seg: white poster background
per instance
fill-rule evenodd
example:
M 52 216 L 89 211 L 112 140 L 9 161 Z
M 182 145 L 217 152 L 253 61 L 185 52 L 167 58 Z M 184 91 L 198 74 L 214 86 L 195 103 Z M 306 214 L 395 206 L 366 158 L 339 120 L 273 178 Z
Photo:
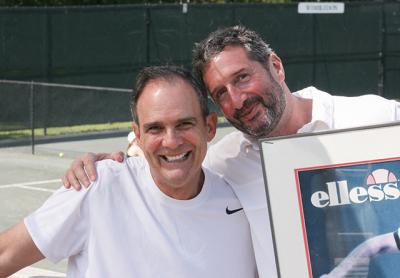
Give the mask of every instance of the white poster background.
M 276 259 L 279 276 L 283 278 L 308 278 L 312 277 L 305 241 L 306 236 L 303 231 L 299 199 L 296 183 L 295 169 L 322 166 L 334 164 L 341 164 L 389 158 L 400 157 L 400 122 L 392 124 L 371 126 L 362 128 L 350 129 L 297 135 L 264 139 L 260 139 L 264 175 L 272 229 L 274 241 Z

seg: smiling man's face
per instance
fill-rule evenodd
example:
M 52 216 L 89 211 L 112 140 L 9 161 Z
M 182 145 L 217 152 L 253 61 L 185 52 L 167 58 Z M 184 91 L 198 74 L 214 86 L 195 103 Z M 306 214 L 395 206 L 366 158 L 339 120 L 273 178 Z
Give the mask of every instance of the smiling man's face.
M 215 55 L 205 67 L 204 72 L 203 79 L 215 102 L 221 109 L 227 119 L 238 129 L 254 137 L 260 137 L 267 136 L 272 132 L 279 122 L 285 109 L 286 104 L 285 95 L 281 85 L 283 79 L 278 76 L 271 65 L 275 62 L 279 62 L 273 53 L 266 62 L 268 69 L 259 62 L 248 58 L 247 54 L 244 48 L 240 46 L 227 46 L 219 54 Z
M 153 178 L 159 189 L 169 196 L 178 199 L 190 199 L 197 195 L 201 189 L 203 176 L 201 166 L 207 152 L 207 142 L 214 138 L 216 127 L 216 116 L 213 112 L 205 120 L 202 114 L 198 98 L 194 89 L 188 82 L 177 77 L 170 80 L 160 79 L 150 81 L 144 88 L 137 102 L 137 113 L 139 125 L 134 124 L 134 129 L 139 143 L 150 166 L 150 170 Z

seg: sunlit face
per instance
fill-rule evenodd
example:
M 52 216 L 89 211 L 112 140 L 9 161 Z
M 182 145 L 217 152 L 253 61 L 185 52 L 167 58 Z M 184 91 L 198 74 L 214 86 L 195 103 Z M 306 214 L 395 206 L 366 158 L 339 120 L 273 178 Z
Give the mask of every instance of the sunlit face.
M 216 127 L 216 117 L 214 113 L 209 115 L 206 120 L 203 118 L 198 98 L 194 89 L 188 82 L 177 77 L 167 81 L 163 79 L 150 81 L 145 87 L 137 103 L 137 111 L 139 126 L 134 124 L 134 129 L 139 143 L 150 166 L 152 176 L 159 189 L 171 197 L 178 199 L 189 199 L 198 194 L 202 184 L 202 173 L 201 166 L 207 151 L 207 142 L 214 138 Z
M 203 79 L 214 100 L 220 107 L 226 118 L 238 129 L 252 136 L 257 137 L 268 136 L 274 129 L 280 121 L 286 105 L 285 95 L 280 83 L 279 77 L 274 75 L 261 64 L 248 58 L 245 49 L 239 46 L 229 46 L 209 61 L 205 68 Z

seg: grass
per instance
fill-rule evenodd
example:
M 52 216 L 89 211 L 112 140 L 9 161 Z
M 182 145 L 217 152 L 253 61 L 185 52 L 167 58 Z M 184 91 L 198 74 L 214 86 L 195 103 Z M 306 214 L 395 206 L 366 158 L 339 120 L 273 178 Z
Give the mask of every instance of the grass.
M 131 128 L 131 122 L 116 122 L 114 123 L 92 124 L 71 126 L 63 127 L 48 127 L 46 130 L 46 135 L 44 133 L 44 128 L 35 128 L 35 136 L 53 136 L 72 134 L 93 132 L 122 129 L 127 129 Z M 21 130 L 4 131 L 0 131 L 0 139 L 16 139 L 23 138 L 31 136 L 31 129 L 19 129 Z
M 122 129 L 131 129 L 131 122 L 117 122 L 113 123 L 91 124 L 84 125 L 80 125 L 63 127 L 47 127 L 45 136 L 43 128 L 35 128 L 35 136 L 39 137 L 48 136 L 58 136 L 63 135 L 83 133 L 92 132 L 106 131 Z M 9 131 L 0 131 L 0 140 L 7 139 L 15 139 L 26 138 L 31 136 L 31 129 L 25 129 L 21 129 Z M 218 123 L 227 123 L 227 120 L 222 116 L 218 116 Z M 0 124 L 0 129 L 4 128 Z

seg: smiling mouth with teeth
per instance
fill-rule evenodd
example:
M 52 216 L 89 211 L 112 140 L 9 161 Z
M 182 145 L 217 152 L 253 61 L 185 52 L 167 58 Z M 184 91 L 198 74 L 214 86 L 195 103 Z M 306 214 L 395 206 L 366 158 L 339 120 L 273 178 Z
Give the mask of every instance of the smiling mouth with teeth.
M 161 155 L 161 158 L 167 162 L 178 162 L 186 160 L 191 152 L 192 151 L 188 151 L 188 152 L 178 155 L 172 156 Z

